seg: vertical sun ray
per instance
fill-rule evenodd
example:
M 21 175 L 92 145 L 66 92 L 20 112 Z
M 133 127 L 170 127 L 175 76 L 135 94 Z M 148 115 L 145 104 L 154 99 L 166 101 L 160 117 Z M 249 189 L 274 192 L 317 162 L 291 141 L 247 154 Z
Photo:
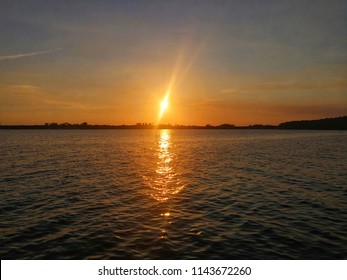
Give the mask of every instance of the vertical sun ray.
M 206 37 L 199 46 L 196 48 L 195 52 L 191 57 L 191 58 L 187 60 L 187 49 L 182 47 L 178 53 L 174 66 L 172 74 L 169 81 L 168 87 L 164 96 L 160 104 L 160 108 L 157 121 L 158 126 L 165 112 L 169 106 L 169 98 L 172 93 L 173 89 L 178 87 L 177 86 L 180 84 L 191 68 L 202 50 L 206 42 Z

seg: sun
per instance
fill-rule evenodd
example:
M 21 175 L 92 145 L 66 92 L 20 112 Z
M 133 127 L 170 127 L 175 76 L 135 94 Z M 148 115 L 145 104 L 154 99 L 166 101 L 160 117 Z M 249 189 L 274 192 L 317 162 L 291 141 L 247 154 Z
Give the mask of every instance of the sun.
M 159 122 L 162 117 L 165 111 L 167 111 L 169 106 L 169 101 L 170 91 L 167 91 L 167 92 L 163 100 L 161 101 L 160 106 L 160 111 L 158 116 L 158 120 Z
M 161 103 L 161 111 L 163 112 L 167 109 L 169 104 L 168 105 L 168 101 L 166 97 L 165 97 L 163 101 Z

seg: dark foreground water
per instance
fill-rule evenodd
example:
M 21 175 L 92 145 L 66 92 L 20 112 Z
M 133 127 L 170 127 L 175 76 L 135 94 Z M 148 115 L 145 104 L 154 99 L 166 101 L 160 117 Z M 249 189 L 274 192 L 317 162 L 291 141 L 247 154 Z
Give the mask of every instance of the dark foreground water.
M 0 136 L 0 259 L 346 259 L 347 253 L 347 132 L 236 130 L 159 130 L 155 131 L 127 130 L 74 130 L 70 131 L 44 130 L 2 130 Z

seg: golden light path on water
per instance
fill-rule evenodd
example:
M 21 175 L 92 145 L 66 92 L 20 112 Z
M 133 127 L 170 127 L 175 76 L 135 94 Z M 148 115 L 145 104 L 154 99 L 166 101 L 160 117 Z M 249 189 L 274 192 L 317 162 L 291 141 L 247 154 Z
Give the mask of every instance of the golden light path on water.
M 174 166 L 175 164 L 175 155 L 173 151 L 173 146 L 171 138 L 171 130 L 160 130 L 156 148 L 155 152 L 157 161 L 156 164 L 155 174 L 153 172 L 154 178 L 149 178 L 149 186 L 151 189 L 150 195 L 156 200 L 160 202 L 165 202 L 173 196 L 182 190 L 184 186 L 181 183 L 178 177 L 179 174 L 176 171 Z
M 180 174 L 177 169 L 177 158 L 172 140 L 172 131 L 164 129 L 162 130 L 156 130 L 156 133 L 154 145 L 149 156 L 151 162 L 146 167 L 146 174 L 143 178 L 146 185 L 146 194 L 159 203 L 159 212 L 161 224 L 160 229 L 160 238 L 164 239 L 168 237 L 168 233 L 174 214 L 173 214 L 169 200 L 174 198 L 185 186 L 180 179 Z

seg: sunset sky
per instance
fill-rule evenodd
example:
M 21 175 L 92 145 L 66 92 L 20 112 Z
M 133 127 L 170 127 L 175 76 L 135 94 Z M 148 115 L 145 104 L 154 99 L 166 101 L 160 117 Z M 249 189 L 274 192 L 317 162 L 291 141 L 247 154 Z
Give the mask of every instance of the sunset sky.
M 160 104 L 169 88 L 168 108 L 158 122 L 174 124 L 198 125 L 229 123 L 238 125 L 259 124 L 277 124 L 289 120 L 314 119 L 347 115 L 347 0 L 230 0 L 200 1 L 88 0 L 73 1 L 61 0 L 0 0 L 0 124 L 42 124 L 46 122 L 60 122 L 102 124 L 133 124 L 139 122 L 150 122 L 157 123 L 161 108 Z

